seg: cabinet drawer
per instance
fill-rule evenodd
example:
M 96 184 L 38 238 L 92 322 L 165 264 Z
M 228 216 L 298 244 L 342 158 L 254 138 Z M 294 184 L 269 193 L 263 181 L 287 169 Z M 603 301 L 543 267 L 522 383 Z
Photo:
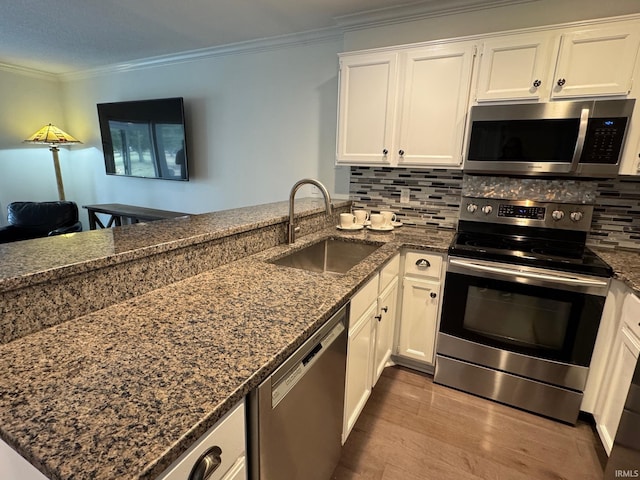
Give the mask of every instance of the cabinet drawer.
M 441 255 L 424 252 L 407 252 L 405 256 L 405 267 L 404 274 L 409 275 L 425 277 L 430 277 L 436 279 L 440 279 L 442 268 L 443 259 Z
M 377 299 L 378 293 L 378 289 L 379 275 L 377 274 L 372 278 L 355 294 L 351 300 L 349 319 L 350 330 L 354 324 Z
M 635 295 L 631 294 L 626 297 L 623 305 L 622 316 L 624 322 L 632 333 L 640 340 L 640 298 Z
M 163 473 L 156 480 L 183 480 L 188 478 L 193 468 L 203 454 L 211 447 L 218 446 L 222 452 L 220 456 L 222 462 L 207 480 L 221 480 L 233 467 L 237 467 L 238 459 L 244 457 L 245 447 L 245 411 L 244 400 L 229 412 L 206 433 Z
M 384 291 L 387 286 L 398 276 L 400 265 L 400 256 L 396 255 L 391 261 L 384 266 L 380 272 L 379 285 L 379 292 Z

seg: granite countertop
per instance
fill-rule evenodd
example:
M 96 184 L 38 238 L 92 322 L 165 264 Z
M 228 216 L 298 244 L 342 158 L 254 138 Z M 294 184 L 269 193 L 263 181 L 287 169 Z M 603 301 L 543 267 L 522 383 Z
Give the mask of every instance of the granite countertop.
M 344 234 L 333 228 L 300 238 L 293 247 L 284 244 L 113 306 L 23 337 L 0 347 L 0 437 L 52 479 L 153 479 L 295 350 L 307 338 L 344 304 L 373 273 L 405 245 L 445 253 L 454 233 L 450 231 L 426 231 L 405 226 L 390 233 L 358 232 Z M 382 243 L 380 248 L 342 276 L 327 275 L 270 264 L 268 260 L 330 235 Z
M 636 295 L 640 295 L 640 252 L 636 251 L 615 250 L 604 248 L 592 248 L 592 250 L 614 269 L 614 277 L 624 282 L 627 286 L 633 290 Z
M 2 261 L 0 272 L 0 292 L 51 280 L 57 278 L 85 272 L 107 266 L 193 245 L 279 223 L 288 219 L 288 200 L 256 206 L 239 208 L 216 212 L 186 216 L 177 218 L 105 229 L 85 231 L 78 233 L 35 239 L 27 241 L 0 244 L 0 257 Z M 324 201 L 317 198 L 302 198 L 295 201 L 296 214 L 302 211 L 308 214 L 324 211 Z M 337 208 L 349 205 L 346 200 L 333 200 L 333 205 Z

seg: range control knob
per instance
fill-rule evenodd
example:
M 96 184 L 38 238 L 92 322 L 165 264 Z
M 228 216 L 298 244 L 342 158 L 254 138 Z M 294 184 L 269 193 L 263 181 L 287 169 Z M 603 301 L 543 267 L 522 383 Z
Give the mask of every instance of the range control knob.
M 570 213 L 570 219 L 574 222 L 578 222 L 583 219 L 583 213 L 579 211 L 575 211 Z
M 481 210 L 485 215 L 489 215 L 492 211 L 493 209 L 491 205 L 484 205 Z
M 552 212 L 552 216 L 553 220 L 558 221 L 563 219 L 565 214 L 564 213 L 562 210 L 555 210 Z
M 470 213 L 475 213 L 477 209 L 478 208 L 476 204 L 471 203 L 467 205 L 466 210 Z

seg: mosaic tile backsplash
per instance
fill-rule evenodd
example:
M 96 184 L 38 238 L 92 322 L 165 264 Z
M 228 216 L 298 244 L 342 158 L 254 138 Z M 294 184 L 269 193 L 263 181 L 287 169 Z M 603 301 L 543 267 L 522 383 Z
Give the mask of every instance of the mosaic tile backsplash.
M 532 200 L 541 201 L 594 204 L 594 216 L 591 231 L 587 240 L 588 245 L 599 247 L 640 250 L 640 177 L 621 177 L 611 180 L 596 180 L 584 181 L 569 179 L 558 180 L 464 175 L 460 170 L 446 169 L 414 169 L 371 167 L 351 167 L 350 186 L 350 197 L 355 208 L 363 208 L 374 212 L 387 209 L 396 212 L 399 220 L 406 224 L 426 228 L 455 229 L 457 225 L 461 195 L 495 198 L 511 198 L 526 197 Z M 403 190 L 409 193 L 409 203 L 400 203 Z

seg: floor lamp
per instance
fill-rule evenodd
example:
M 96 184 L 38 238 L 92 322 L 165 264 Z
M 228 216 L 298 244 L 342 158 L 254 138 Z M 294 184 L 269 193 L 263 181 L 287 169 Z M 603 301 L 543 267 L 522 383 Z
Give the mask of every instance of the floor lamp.
M 52 152 L 57 184 L 59 198 L 60 202 L 65 200 L 65 196 L 58 155 L 60 145 L 65 145 L 82 143 L 73 137 L 52 124 L 48 124 L 26 139 L 23 143 L 43 144 L 48 145 L 51 152 Z

